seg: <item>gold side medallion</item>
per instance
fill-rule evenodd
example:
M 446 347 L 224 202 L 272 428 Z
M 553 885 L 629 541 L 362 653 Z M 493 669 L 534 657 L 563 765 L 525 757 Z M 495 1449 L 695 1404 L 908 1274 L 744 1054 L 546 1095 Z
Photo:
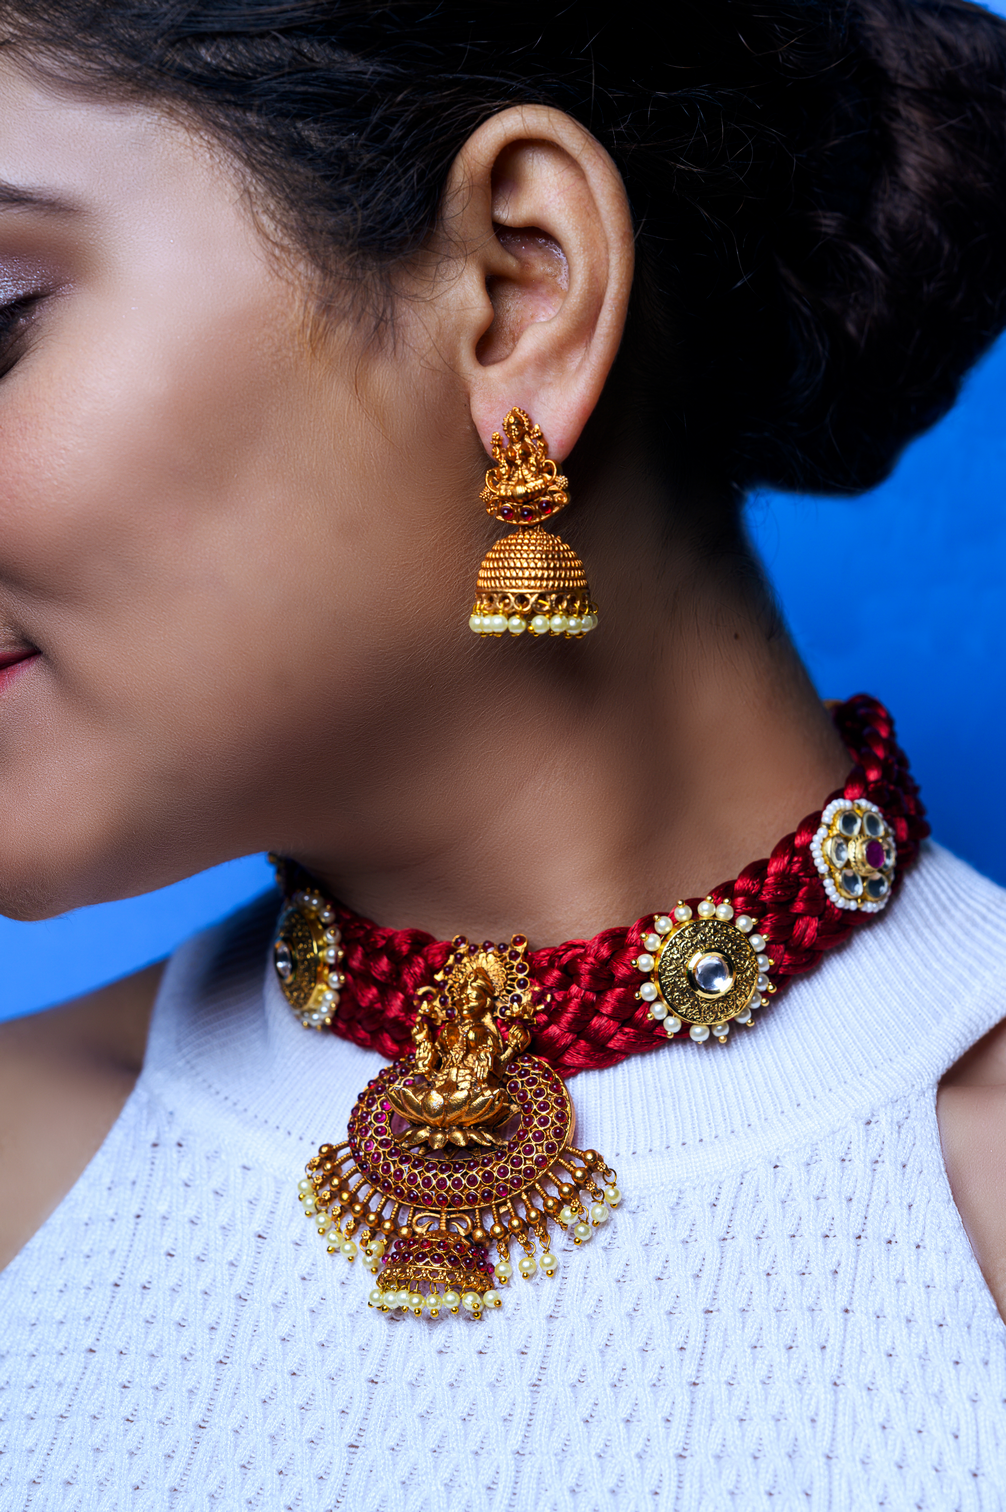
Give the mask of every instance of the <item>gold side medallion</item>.
M 352 1261 L 362 1246 L 365 1265 L 376 1280 L 368 1305 L 385 1312 L 399 1308 L 418 1316 L 465 1310 L 475 1318 L 501 1302 L 497 1288 L 512 1279 L 511 1243 L 521 1248 L 516 1271 L 529 1280 L 539 1268 L 552 1277 L 559 1264 L 549 1245 L 549 1221 L 570 1227 L 575 1245 L 587 1242 L 620 1200 L 615 1175 L 597 1152 L 573 1146 L 574 1110 L 562 1077 L 542 1059 L 526 1053 L 534 1014 L 524 936 L 514 936 L 508 944 L 473 945 L 459 935 L 444 968 L 415 997 L 414 1052 L 382 1070 L 356 1100 L 344 1143 L 322 1146 L 300 1184 L 301 1200 L 331 1253 L 341 1252 Z M 497 1246 L 495 1266 L 488 1258 L 490 1240 Z
M 889 901 L 896 870 L 897 844 L 892 828 L 878 806 L 865 799 L 848 800 L 838 799 L 831 802 L 822 813 L 820 825 L 811 844 L 811 851 L 829 900 L 841 909 L 875 913 L 881 911 Z
M 273 964 L 282 992 L 295 1015 L 305 1027 L 319 1030 L 329 1026 L 338 1007 L 343 978 L 340 967 L 343 958 L 342 939 L 332 908 L 319 894 L 302 890 L 286 901 L 279 919 L 273 946 Z
M 701 1044 L 713 1037 L 725 1044 L 733 1023 L 751 1026 L 753 1010 L 763 1007 L 776 989 L 768 975 L 774 963 L 767 953 L 768 941 L 750 916 L 736 914 L 732 905 L 707 898 L 698 905 L 697 917 L 690 906 L 680 902 L 669 915 L 656 915 L 643 939 L 644 948 L 634 963 L 645 979 L 637 993 L 649 1006 L 649 1015 L 669 1037 L 678 1034 L 687 1023 L 691 1040 Z

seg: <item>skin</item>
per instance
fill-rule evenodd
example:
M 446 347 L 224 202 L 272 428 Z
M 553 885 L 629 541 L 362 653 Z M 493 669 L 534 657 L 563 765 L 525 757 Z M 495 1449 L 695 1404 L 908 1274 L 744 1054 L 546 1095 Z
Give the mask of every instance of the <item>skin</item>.
M 500 113 L 471 136 L 455 164 L 432 243 L 399 277 L 393 339 L 348 316 L 318 329 L 305 270 L 263 236 L 235 170 L 206 141 L 148 107 L 108 105 L 44 85 L 9 57 L 0 60 L 0 177 L 17 191 L 0 196 L 0 297 L 38 296 L 8 335 L 8 371 L 0 382 L 0 653 L 24 658 L 0 677 L 0 910 L 24 920 L 156 887 L 233 856 L 269 849 L 296 856 L 350 905 L 386 923 L 483 938 L 521 930 L 535 943 L 580 936 L 713 886 L 768 850 L 843 781 L 848 761 L 721 499 L 685 493 L 649 457 L 617 359 L 633 278 L 633 230 L 619 174 L 596 141 L 564 114 L 534 106 Z M 138 1072 L 156 981 L 148 972 L 62 1010 L 0 1028 L 0 1263 L 10 1258 L 66 1193 L 116 1116 Z M 587 562 L 603 628 L 581 643 L 481 642 L 467 630 L 476 564 L 499 531 L 477 502 L 492 433 L 514 403 L 530 411 L 571 478 L 575 502 L 559 529 Z

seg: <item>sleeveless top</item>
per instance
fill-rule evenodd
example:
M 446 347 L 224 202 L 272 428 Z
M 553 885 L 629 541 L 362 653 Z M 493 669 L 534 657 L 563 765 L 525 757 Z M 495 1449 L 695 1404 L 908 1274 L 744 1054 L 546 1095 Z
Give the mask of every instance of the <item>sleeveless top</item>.
M 1005 1013 L 1003 891 L 931 845 L 889 909 L 725 1047 L 675 1043 L 572 1082 L 580 1143 L 606 1152 L 625 1196 L 616 1216 L 583 1247 L 556 1238 L 559 1275 L 505 1287 L 502 1308 L 482 1319 L 385 1317 L 366 1308 L 371 1277 L 325 1249 L 296 1199 L 304 1163 L 322 1141 L 342 1139 L 352 1102 L 383 1061 L 349 1043 L 303 1031 L 285 1006 L 268 965 L 275 893 L 185 944 L 170 962 L 155 1008 L 144 1070 L 118 1121 L 70 1194 L 0 1277 L 0 1508 L 43 1512 L 292 1509 L 302 1512 L 584 1512 L 588 1509 L 906 1508 L 961 1512 L 1006 1506 L 1006 1331 L 981 1276 L 947 1186 L 935 1113 L 935 1087 L 946 1069 Z

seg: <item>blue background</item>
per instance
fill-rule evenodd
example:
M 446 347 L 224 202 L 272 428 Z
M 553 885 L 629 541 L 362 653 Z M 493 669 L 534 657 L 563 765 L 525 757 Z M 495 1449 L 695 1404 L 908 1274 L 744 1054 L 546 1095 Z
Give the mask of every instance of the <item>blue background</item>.
M 959 404 L 942 423 L 907 450 L 889 482 L 866 496 L 840 501 L 773 495 L 755 498 L 750 504 L 750 531 L 774 582 L 795 638 L 823 697 L 844 697 L 861 690 L 873 693 L 891 708 L 926 801 L 937 839 L 1006 885 L 1006 810 L 1000 785 L 1006 732 L 1002 654 L 1003 579 L 1006 560 L 1006 337 L 971 375 Z M 271 874 L 262 856 L 235 861 L 147 896 L 81 910 L 44 923 L 24 924 L 0 919 L 0 1019 L 55 1003 L 162 957 L 190 932 L 221 916 L 268 884 Z M 1006 0 L 989 8 L 1006 11 Z

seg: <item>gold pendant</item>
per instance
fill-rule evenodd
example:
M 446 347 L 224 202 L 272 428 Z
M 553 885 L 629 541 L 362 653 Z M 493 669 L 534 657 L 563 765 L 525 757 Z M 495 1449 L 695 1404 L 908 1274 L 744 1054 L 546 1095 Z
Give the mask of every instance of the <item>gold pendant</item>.
M 511 1243 L 522 1250 L 516 1269 L 527 1280 L 540 1268 L 551 1277 L 559 1265 L 549 1246 L 549 1221 L 571 1227 L 574 1244 L 586 1243 L 620 1200 L 615 1174 L 597 1152 L 573 1146 L 574 1110 L 562 1077 L 541 1058 L 526 1053 L 534 1014 L 524 936 L 516 936 L 507 944 L 475 946 L 456 936 L 446 966 L 415 996 L 414 1052 L 383 1069 L 360 1095 L 350 1116 L 347 1141 L 324 1145 L 308 1163 L 300 1198 L 330 1250 L 353 1260 L 362 1246 L 365 1266 L 377 1278 L 368 1303 L 384 1312 L 402 1308 L 418 1316 L 465 1309 L 475 1317 L 500 1304 L 497 1286 L 512 1279 Z M 490 1240 L 496 1244 L 496 1265 L 489 1261 Z

